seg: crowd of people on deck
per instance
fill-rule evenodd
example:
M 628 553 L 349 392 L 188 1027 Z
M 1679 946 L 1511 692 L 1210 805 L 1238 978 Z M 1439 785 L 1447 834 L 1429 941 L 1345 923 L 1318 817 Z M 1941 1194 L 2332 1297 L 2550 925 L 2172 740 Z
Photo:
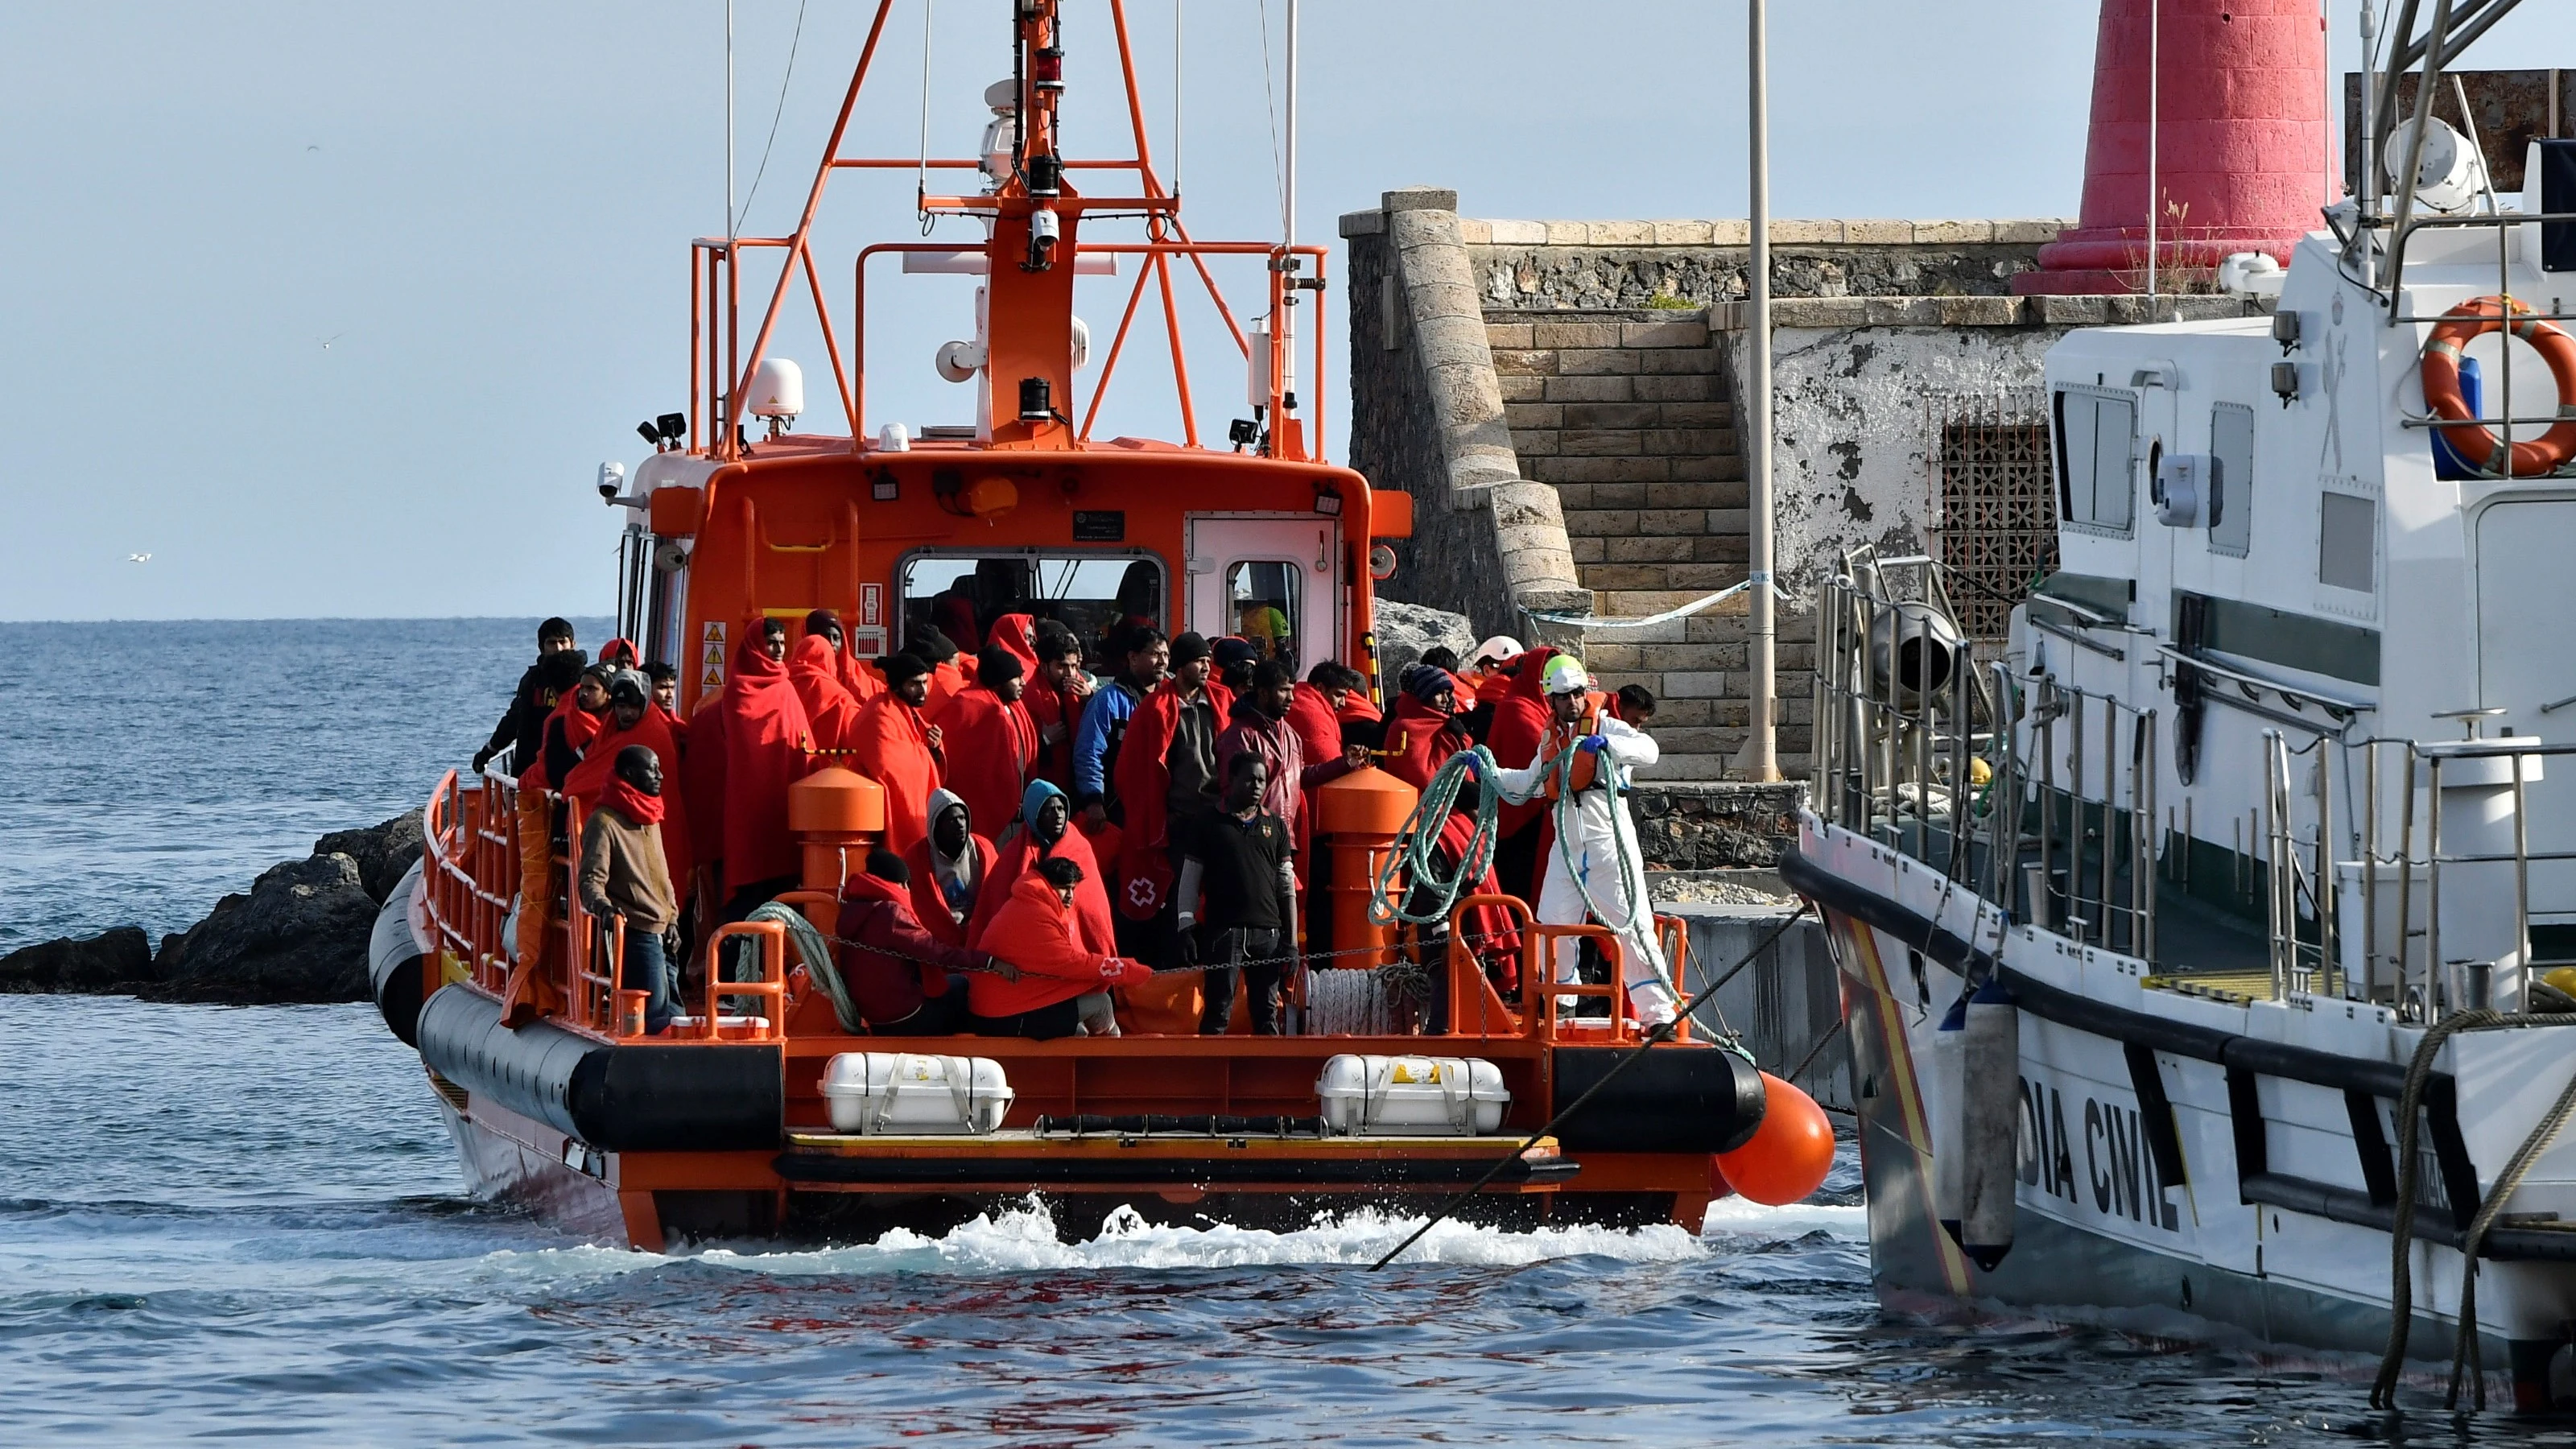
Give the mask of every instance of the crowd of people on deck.
M 1313 837 L 1313 792 L 1371 763 L 1420 790 L 1455 756 L 1481 745 L 1433 852 L 1452 875 L 1471 854 L 1481 791 L 1499 799 L 1500 838 L 1478 892 L 1534 899 L 1540 922 L 1605 924 L 1619 935 L 1631 1013 L 1651 1025 L 1674 1011 L 1624 793 L 1628 771 L 1656 763 L 1653 695 L 1635 684 L 1605 696 L 1573 655 L 1496 636 L 1466 660 L 1437 647 L 1403 670 L 1382 712 L 1358 669 L 1327 659 L 1296 679 L 1283 615 L 1245 609 L 1242 636 L 1166 635 L 1150 618 L 1128 613 L 1096 641 L 1026 612 L 952 618 L 977 641 L 969 653 L 939 624 L 914 624 L 900 653 L 863 662 L 833 611 L 760 620 L 737 640 L 723 683 L 681 717 L 674 670 L 614 638 L 589 659 L 562 618 L 539 626 L 538 651 L 474 767 L 503 759 L 516 778 L 522 888 L 514 913 L 507 1021 L 561 1011 L 561 915 L 572 901 L 602 925 L 623 925 L 619 984 L 644 996 L 644 1031 L 669 1027 L 698 941 L 800 885 L 801 845 L 788 824 L 789 786 L 831 764 L 866 774 L 884 790 L 884 841 L 846 873 L 830 931 L 843 1008 L 879 1035 L 1277 1034 L 1289 1028 L 1282 992 L 1332 950 L 1330 912 L 1314 909 L 1330 866 Z M 1460 916 L 1462 941 L 1506 999 L 1521 991 L 1519 930 L 1509 912 L 1487 906 Z M 1599 970 L 1600 952 L 1566 937 L 1550 969 L 1559 984 Z M 1447 973 L 1434 970 L 1421 1025 L 1442 1029 Z M 1446 959 L 1448 926 L 1417 928 L 1417 960 Z

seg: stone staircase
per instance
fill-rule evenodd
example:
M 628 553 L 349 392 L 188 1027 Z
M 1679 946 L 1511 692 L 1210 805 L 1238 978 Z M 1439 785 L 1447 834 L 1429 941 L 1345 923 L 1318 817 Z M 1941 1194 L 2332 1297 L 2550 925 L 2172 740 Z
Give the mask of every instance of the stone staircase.
M 1486 325 L 1507 421 L 1524 476 L 1556 488 L 1577 572 L 1599 615 L 1644 618 L 1742 581 L 1748 556 L 1746 482 L 1725 367 L 1701 311 L 1523 312 L 1487 310 Z M 1686 619 L 1645 629 L 1594 630 L 1586 636 L 1584 656 L 1606 687 L 1642 683 L 1662 701 L 1654 727 L 1666 759 L 1654 774 L 1664 780 L 1719 779 L 1744 738 L 1747 653 L 1743 597 Z M 1789 626 L 1779 642 L 1782 754 L 1804 754 L 1805 680 L 1790 673 L 1811 667 L 1803 631 Z

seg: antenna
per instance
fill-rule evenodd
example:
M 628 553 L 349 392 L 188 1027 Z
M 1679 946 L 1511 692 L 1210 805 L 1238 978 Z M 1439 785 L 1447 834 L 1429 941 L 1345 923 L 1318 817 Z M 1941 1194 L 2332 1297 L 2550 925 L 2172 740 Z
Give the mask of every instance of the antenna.
M 725 61 L 724 84 L 725 106 L 725 211 L 729 266 L 737 239 L 735 151 L 734 0 L 726 0 L 724 11 L 725 29 Z
M 1298 62 L 1299 0 L 1286 0 L 1285 89 L 1285 183 L 1283 197 L 1283 246 L 1290 248 L 1295 246 L 1298 166 Z

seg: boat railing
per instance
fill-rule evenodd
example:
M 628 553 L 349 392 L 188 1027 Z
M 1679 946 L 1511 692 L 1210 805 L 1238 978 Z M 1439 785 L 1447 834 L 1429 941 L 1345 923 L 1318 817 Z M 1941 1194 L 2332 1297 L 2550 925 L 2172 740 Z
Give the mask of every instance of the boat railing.
M 2424 741 L 2406 738 L 2374 738 L 2356 742 L 2363 768 L 2357 860 L 2342 863 L 2336 896 L 2349 887 L 2358 898 L 2360 932 L 2352 938 L 2326 937 L 2320 947 L 2345 964 L 2352 979 L 2345 995 L 2397 1005 L 2408 1020 L 2431 1021 L 2461 1009 L 2526 1007 L 2533 974 L 2550 964 L 2534 952 L 2532 865 L 2576 860 L 2576 850 L 2533 849 L 2529 787 L 2544 778 L 2546 760 L 2576 754 L 2576 744 L 2519 739 Z
M 514 965 L 512 916 L 524 915 L 522 846 L 533 810 L 523 814 L 516 782 L 488 770 L 472 784 L 451 770 L 443 778 L 424 811 L 424 908 L 442 980 L 466 980 L 495 997 L 506 997 Z M 545 791 L 541 809 L 567 808 L 562 851 L 549 844 L 554 879 L 560 883 L 562 911 L 547 930 L 560 932 L 561 956 L 538 966 L 562 984 L 560 1023 L 613 1040 L 635 1038 L 643 1031 L 639 1013 L 630 1011 L 617 964 L 624 960 L 624 921 L 598 922 L 583 908 L 574 876 L 580 859 L 583 812 L 577 803 Z M 751 923 L 721 929 L 705 944 L 701 1011 L 686 1018 L 678 1039 L 767 1040 L 783 1035 L 784 937 L 776 924 Z M 749 937 L 759 974 L 746 981 L 720 981 L 723 941 Z M 722 1011 L 736 997 L 752 1005 L 752 1010 Z
M 1558 1015 L 1566 999 L 1598 998 L 1608 1003 L 1608 1018 L 1598 1030 L 1606 1041 L 1624 1045 L 1637 1039 L 1631 1024 L 1632 1010 L 1625 982 L 1624 943 L 1613 928 L 1593 923 L 1561 924 L 1533 922 L 1523 927 L 1524 970 L 1522 988 L 1527 1035 L 1537 1040 L 1554 1040 L 1591 1031 L 1588 1019 Z M 1607 962 L 1609 981 L 1600 985 L 1551 981 L 1558 940 L 1569 938 L 1594 939 Z
M 1959 633 L 1932 559 L 1878 559 L 1861 550 L 1819 588 L 1814 808 L 1822 818 L 1978 886 L 1983 897 L 2018 908 L 2044 929 L 2151 960 L 2156 952 L 2157 713 L 2046 674 L 2024 677 L 1997 661 L 1982 676 Z

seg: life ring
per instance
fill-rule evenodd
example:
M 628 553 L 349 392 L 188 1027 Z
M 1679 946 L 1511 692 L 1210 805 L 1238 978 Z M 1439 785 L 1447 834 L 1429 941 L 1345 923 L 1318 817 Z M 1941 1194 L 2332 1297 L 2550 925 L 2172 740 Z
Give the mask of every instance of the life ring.
M 2576 338 L 2550 322 L 2527 316 L 2510 324 L 2513 335 L 2525 341 L 2548 363 L 2557 385 L 2559 422 L 2536 440 L 2516 440 L 2508 450 L 2492 431 L 2475 424 L 2476 415 L 2463 399 L 2458 368 L 2467 345 L 2477 337 L 2507 326 L 2507 311 L 2529 314 L 2529 307 L 2492 295 L 2471 300 L 2448 311 L 2429 337 L 2421 364 L 2421 381 L 2429 409 L 2439 418 L 2473 425 L 2441 428 L 2457 456 L 2480 464 L 2490 474 L 2508 477 L 2536 477 L 2552 474 L 2576 457 Z

